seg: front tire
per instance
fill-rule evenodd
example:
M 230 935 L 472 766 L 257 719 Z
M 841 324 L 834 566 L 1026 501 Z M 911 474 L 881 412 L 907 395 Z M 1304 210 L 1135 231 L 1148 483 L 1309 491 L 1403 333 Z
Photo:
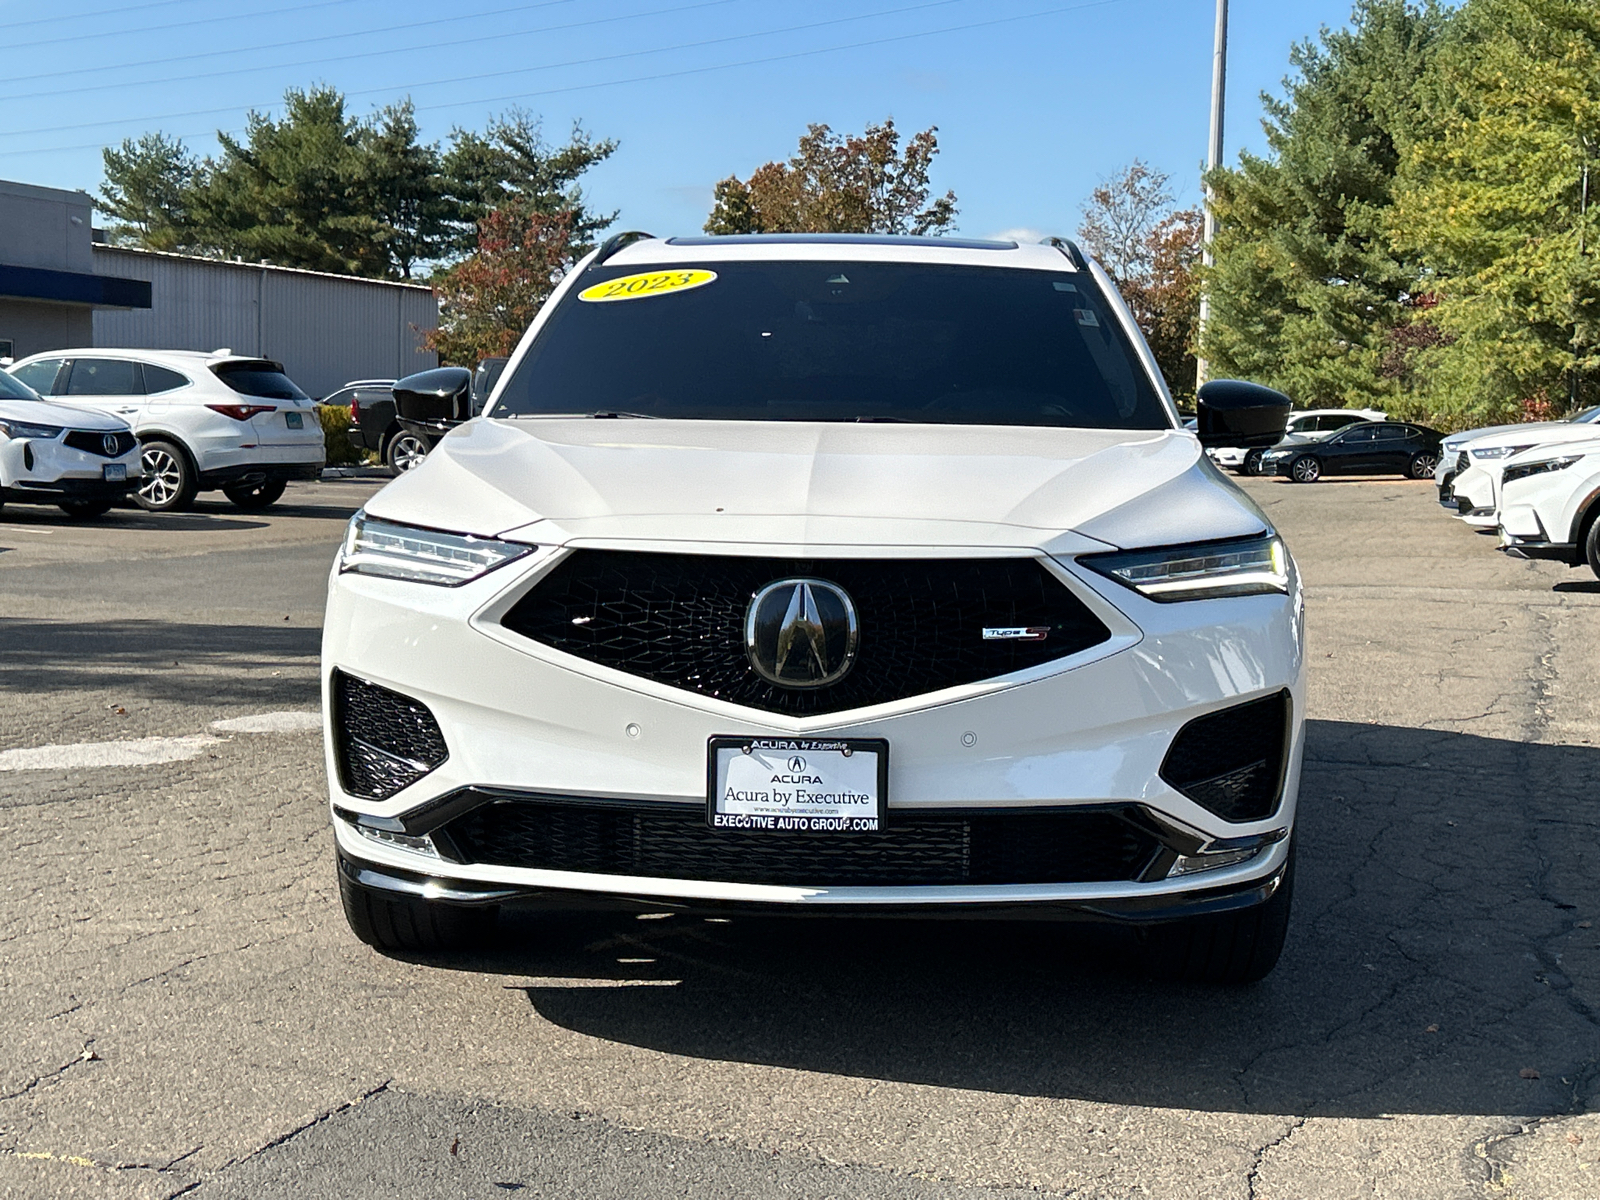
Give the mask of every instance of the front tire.
M 1600 520 L 1591 520 L 1584 541 L 1584 551 L 1586 560 L 1591 570 L 1596 576 L 1600 578 Z
M 435 954 L 468 949 L 482 944 L 492 932 L 498 918 L 498 906 L 464 907 L 365 887 L 349 878 L 343 869 L 338 870 L 341 901 L 346 920 L 357 939 L 383 952 Z
M 395 475 L 400 475 L 420 465 L 429 452 L 430 447 L 426 440 L 413 433 L 403 431 L 392 437 L 385 451 L 385 462 Z
M 1409 476 L 1414 479 L 1425 479 L 1432 478 L 1438 464 L 1437 456 L 1425 453 L 1419 453 L 1413 457 L 1409 465 Z
M 139 506 L 147 511 L 158 512 L 185 511 L 192 507 L 198 491 L 198 479 L 186 453 L 176 443 L 163 439 L 153 439 L 142 444 L 141 457 L 145 480 L 134 497 Z
M 1321 465 L 1319 460 L 1311 456 L 1303 456 L 1294 460 L 1290 468 L 1290 475 L 1294 481 L 1302 483 L 1312 483 L 1320 479 L 1321 471 Z
M 1147 931 L 1143 949 L 1145 970 L 1151 977 L 1173 982 L 1234 986 L 1258 982 L 1275 968 L 1285 943 L 1292 900 L 1294 869 L 1294 852 L 1292 846 L 1279 886 L 1269 900 L 1249 908 L 1173 922 Z
M 1242 473 L 1247 476 L 1256 477 L 1262 475 L 1262 462 L 1264 450 L 1260 449 L 1252 449 L 1247 452 L 1242 463 Z
M 227 499 L 240 509 L 247 511 L 255 511 L 267 508 L 282 497 L 286 488 L 286 480 L 273 480 L 253 485 L 235 485 L 222 488 Z

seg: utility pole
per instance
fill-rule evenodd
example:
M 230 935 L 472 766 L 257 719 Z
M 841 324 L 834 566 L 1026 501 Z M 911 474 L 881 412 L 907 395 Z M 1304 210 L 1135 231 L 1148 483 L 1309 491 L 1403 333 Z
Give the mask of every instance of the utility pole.
M 1228 22 L 1228 0 L 1216 0 L 1216 11 L 1209 143 L 1206 169 L 1208 174 L 1222 164 L 1223 156 Z M 1202 264 L 1208 268 L 1215 264 L 1212 245 L 1216 230 L 1216 219 L 1210 186 L 1205 186 Z M 1203 338 L 1209 318 L 1209 297 L 1206 290 L 1202 290 L 1199 314 L 1199 336 Z M 1197 363 L 1197 389 L 1206 382 L 1208 364 L 1202 356 Z

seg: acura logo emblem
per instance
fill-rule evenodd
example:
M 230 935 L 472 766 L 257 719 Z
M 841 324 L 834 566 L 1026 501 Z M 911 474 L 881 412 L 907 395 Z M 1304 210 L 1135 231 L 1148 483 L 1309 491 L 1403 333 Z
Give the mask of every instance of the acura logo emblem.
M 747 610 L 745 623 L 746 651 L 752 667 L 765 680 L 787 688 L 815 688 L 835 683 L 847 674 L 854 662 L 858 636 L 857 615 L 853 603 L 841 587 L 819 579 L 793 578 L 770 583 L 755 594 Z
M 119 441 L 115 434 L 108 433 L 103 436 L 102 443 L 103 449 L 106 455 L 112 457 L 116 457 L 119 449 Z

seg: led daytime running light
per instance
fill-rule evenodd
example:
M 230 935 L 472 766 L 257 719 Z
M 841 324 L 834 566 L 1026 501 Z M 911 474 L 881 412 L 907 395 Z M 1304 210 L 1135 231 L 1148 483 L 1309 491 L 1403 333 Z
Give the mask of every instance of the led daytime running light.
M 1252 539 L 1080 557 L 1080 563 L 1158 602 L 1166 603 L 1198 599 L 1289 592 L 1289 559 L 1282 541 L 1273 534 Z
M 1530 448 L 1531 444 L 1524 445 L 1493 447 L 1478 449 L 1468 448 L 1468 454 L 1472 459 L 1480 461 L 1502 459 Z
M 1562 470 L 1580 461 L 1583 455 L 1575 455 L 1517 465 L 1506 468 L 1502 476 L 1502 485 L 1524 478 L 1544 473 Z
M 9 438 L 53 439 L 63 433 L 63 427 L 9 420 L 0 420 L 0 432 Z
M 460 586 L 535 550 L 533 546 L 471 535 L 455 534 L 368 518 L 363 509 L 352 518 L 340 555 L 339 571 L 449 587 Z

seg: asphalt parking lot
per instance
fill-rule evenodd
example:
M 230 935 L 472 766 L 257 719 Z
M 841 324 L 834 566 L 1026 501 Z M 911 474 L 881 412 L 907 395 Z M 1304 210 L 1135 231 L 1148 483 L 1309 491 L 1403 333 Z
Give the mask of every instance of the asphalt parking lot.
M 1587 571 L 1508 559 L 1437 508 L 1430 484 L 1391 480 L 1245 483 L 1286 535 L 1307 580 L 1311 690 L 1295 913 L 1284 961 L 1264 984 L 1239 992 L 1151 985 L 1124 970 L 1117 940 L 1053 927 L 514 917 L 492 953 L 430 965 L 385 958 L 354 941 L 338 909 L 315 712 L 321 592 L 344 521 L 376 484 L 352 478 L 296 487 L 265 516 L 206 501 L 185 517 L 124 512 L 85 526 L 24 505 L 0 512 L 0 1193 L 9 1196 L 504 1196 L 1237 1198 L 1247 1200 L 1600 1197 L 1600 814 L 1599 585 Z

